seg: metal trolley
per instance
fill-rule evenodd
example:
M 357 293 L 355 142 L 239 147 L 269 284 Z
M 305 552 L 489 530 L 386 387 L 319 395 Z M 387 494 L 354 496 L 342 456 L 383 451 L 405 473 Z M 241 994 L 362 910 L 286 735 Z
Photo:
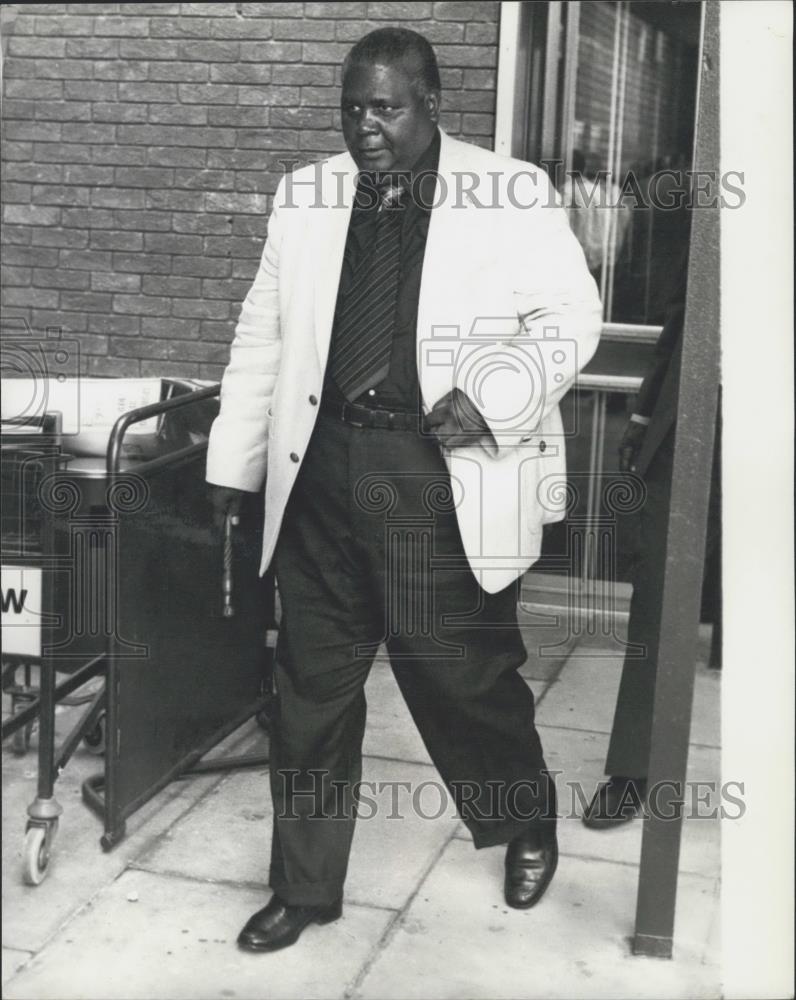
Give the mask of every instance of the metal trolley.
M 196 389 L 172 383 L 167 399 L 125 412 L 114 425 L 104 458 L 70 456 L 56 417 L 30 433 L 3 435 L 3 490 L 11 498 L 11 514 L 4 516 L 2 559 L 21 579 L 40 583 L 40 649 L 3 654 L 3 688 L 12 698 L 13 714 L 2 726 L 2 737 L 15 739 L 17 752 L 24 752 L 24 733 L 39 723 L 37 795 L 29 807 L 25 834 L 23 879 L 34 886 L 45 878 L 62 809 L 53 793 L 58 777 L 82 741 L 105 754 L 103 771 L 82 783 L 83 801 L 103 819 L 102 849 L 110 850 L 124 837 L 127 818 L 172 780 L 189 772 L 261 765 L 269 759 L 263 753 L 202 762 L 203 755 L 255 714 L 267 728 L 275 612 L 274 579 L 258 575 L 262 527 L 260 498 L 253 496 L 234 532 L 229 520 L 222 539 L 214 528 L 204 474 L 207 433 L 217 409 L 218 385 Z M 153 447 L 146 457 L 129 453 L 130 428 L 154 417 L 159 424 Z M 85 704 L 78 722 L 56 747 L 55 706 L 79 701 Z M 25 587 L 12 596 L 4 586 L 3 598 L 25 599 Z M 39 685 L 30 684 L 36 667 Z M 20 669 L 28 675 L 18 683 Z

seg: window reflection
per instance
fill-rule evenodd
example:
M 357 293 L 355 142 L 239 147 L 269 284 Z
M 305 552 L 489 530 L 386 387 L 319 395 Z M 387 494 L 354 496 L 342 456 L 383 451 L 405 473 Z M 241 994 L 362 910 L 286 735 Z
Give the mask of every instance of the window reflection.
M 600 287 L 607 322 L 660 324 L 670 292 L 674 265 L 688 237 L 689 220 L 685 197 L 693 142 L 699 26 L 699 5 L 650 2 L 596 2 L 581 3 L 577 23 L 577 68 L 571 133 L 562 137 L 562 152 L 570 168 L 560 189 L 590 269 Z

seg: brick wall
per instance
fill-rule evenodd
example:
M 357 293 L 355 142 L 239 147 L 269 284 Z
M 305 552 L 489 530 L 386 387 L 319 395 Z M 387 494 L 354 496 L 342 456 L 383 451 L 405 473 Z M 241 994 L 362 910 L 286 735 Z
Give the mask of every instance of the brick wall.
M 313 161 L 342 149 L 337 105 L 341 60 L 354 41 L 373 27 L 402 24 L 424 33 L 435 46 L 443 75 L 443 126 L 453 134 L 489 146 L 493 139 L 499 4 L 451 2 L 227 3 L 3 4 L 3 327 L 16 332 L 25 320 L 38 333 L 54 326 L 81 343 L 82 371 L 87 374 L 220 376 L 240 306 L 255 272 L 264 236 L 269 200 L 280 177 L 279 158 Z

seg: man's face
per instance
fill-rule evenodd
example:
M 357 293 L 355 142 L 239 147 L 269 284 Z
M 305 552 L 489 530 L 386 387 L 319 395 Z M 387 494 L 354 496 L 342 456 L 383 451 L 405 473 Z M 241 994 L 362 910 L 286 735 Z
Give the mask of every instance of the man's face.
M 437 94 L 419 97 L 413 87 L 411 74 L 402 65 L 375 64 L 352 66 L 344 78 L 341 99 L 343 133 L 347 147 L 360 170 L 379 172 L 410 169 L 429 144 L 434 134 L 439 107 Z

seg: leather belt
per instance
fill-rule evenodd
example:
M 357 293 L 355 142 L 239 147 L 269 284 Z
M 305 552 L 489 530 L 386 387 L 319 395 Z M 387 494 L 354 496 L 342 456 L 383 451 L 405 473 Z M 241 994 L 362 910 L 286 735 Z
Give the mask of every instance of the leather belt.
M 419 431 L 421 427 L 421 417 L 418 412 L 396 411 L 366 407 L 346 402 L 336 402 L 332 400 L 322 400 L 320 410 L 324 414 L 331 416 L 354 427 L 391 430 L 410 430 Z

